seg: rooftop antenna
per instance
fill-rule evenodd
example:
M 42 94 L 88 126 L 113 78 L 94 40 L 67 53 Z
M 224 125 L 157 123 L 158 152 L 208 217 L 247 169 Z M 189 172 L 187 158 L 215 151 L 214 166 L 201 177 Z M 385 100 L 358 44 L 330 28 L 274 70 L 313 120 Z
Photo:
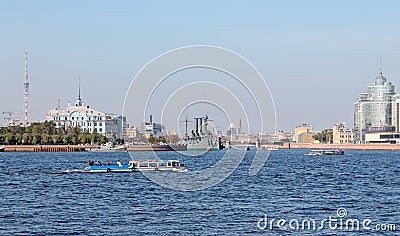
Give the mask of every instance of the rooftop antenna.
M 188 127 L 188 123 L 193 121 L 189 121 L 187 117 L 187 114 L 185 120 L 179 122 L 184 122 L 185 124 L 185 135 L 187 138 L 188 135 L 188 131 L 187 133 Z
M 180 122 L 184 122 L 185 124 L 185 135 L 187 138 L 188 135 L 188 131 L 187 133 L 188 127 L 188 123 L 192 122 L 193 121 L 189 121 L 187 117 L 187 116 L 186 114 L 185 120 L 180 121 Z M 187 96 L 186 98 L 186 107 L 188 102 L 187 100 Z
M 59 97 L 57 103 L 57 110 L 60 110 L 61 105 L 60 107 L 60 105 L 61 101 Z
M 382 58 L 380 57 L 379 71 L 379 74 L 382 75 Z
M 26 50 L 25 55 L 26 53 L 25 64 L 25 68 L 24 85 L 24 90 L 25 88 L 24 95 L 24 106 L 25 122 L 25 126 L 27 126 L 29 121 L 28 120 L 28 106 L 29 90 L 28 73 L 28 50 Z

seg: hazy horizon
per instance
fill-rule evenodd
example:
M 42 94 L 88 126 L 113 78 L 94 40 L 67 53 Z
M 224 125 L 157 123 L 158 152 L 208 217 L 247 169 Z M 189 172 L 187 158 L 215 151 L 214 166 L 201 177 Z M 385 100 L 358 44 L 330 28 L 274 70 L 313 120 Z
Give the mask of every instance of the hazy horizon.
M 398 13 L 399 1 L 336 1 L 332 2 L 310 1 L 305 2 L 289 1 L 264 1 L 250 2 L 230 1 L 191 3 L 169 2 L 93 1 L 0 1 L 0 19 L 3 31 L 0 41 L 0 79 L 2 85 L 0 111 L 23 112 L 23 93 L 25 50 L 29 52 L 30 120 L 45 120 L 47 111 L 57 106 L 57 100 L 61 99 L 62 109 L 69 102 L 73 104 L 77 97 L 78 77 L 81 85 L 81 96 L 86 105 L 103 112 L 121 114 L 125 95 L 132 80 L 145 64 L 154 58 L 170 50 L 191 45 L 214 45 L 234 51 L 248 60 L 260 71 L 271 92 L 276 107 L 277 129 L 292 133 L 295 126 L 304 123 L 311 123 L 316 130 L 331 128 L 334 123 L 344 121 L 352 129 L 354 101 L 378 75 L 380 56 L 382 60 L 383 75 L 396 86 L 400 86 L 400 67 L 396 56 L 400 55 L 400 17 Z M 239 112 L 231 119 L 237 122 L 244 116 Z M 0 123 L 4 123 L 3 114 Z M 193 78 L 194 74 L 186 73 Z

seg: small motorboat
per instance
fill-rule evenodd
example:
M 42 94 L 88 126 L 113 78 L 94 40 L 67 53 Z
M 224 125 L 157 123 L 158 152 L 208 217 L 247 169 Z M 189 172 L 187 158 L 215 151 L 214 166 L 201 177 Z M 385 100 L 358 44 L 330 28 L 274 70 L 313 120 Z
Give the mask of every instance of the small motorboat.
M 344 155 L 344 151 L 343 150 L 335 149 L 330 150 L 326 149 L 327 150 L 321 149 L 323 150 L 311 150 L 308 155 L 318 156 L 323 155 Z
M 123 145 L 120 145 L 116 146 L 113 142 L 109 142 L 107 143 L 102 145 L 98 148 L 86 148 L 85 150 L 89 152 L 127 152 L 127 146 Z

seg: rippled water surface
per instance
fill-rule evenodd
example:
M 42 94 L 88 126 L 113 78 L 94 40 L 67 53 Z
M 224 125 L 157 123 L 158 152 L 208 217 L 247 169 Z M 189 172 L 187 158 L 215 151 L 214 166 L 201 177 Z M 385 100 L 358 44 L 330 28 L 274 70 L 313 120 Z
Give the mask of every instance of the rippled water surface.
M 333 217 L 338 220 L 355 219 L 371 219 L 371 228 L 378 224 L 396 224 L 396 231 L 388 230 L 378 232 L 384 235 L 394 235 L 400 233 L 400 151 L 347 151 L 345 156 L 327 156 L 317 157 L 304 155 L 309 150 L 280 150 L 272 152 L 265 166 L 254 176 L 248 176 L 253 151 L 248 152 L 237 170 L 225 180 L 211 187 L 200 191 L 186 192 L 172 190 L 155 184 L 139 173 L 120 173 L 88 174 L 82 173 L 60 174 L 51 174 L 69 169 L 84 169 L 87 159 L 112 160 L 120 159 L 126 162 L 130 159 L 128 153 L 0 153 L 0 235 L 50 235 L 54 234 L 109 235 L 235 235 L 253 234 L 274 235 L 280 234 L 319 235 L 340 235 L 377 234 L 364 229 L 352 232 L 341 229 L 332 230 L 327 223 L 322 230 L 296 229 L 290 228 L 288 222 L 285 229 L 280 229 L 274 224 L 264 229 L 257 226 L 264 226 L 265 215 L 270 219 L 298 220 L 301 224 L 302 220 L 310 218 L 315 219 L 319 228 L 321 220 Z M 183 157 L 185 162 L 191 170 L 201 169 L 216 162 L 224 155 L 224 151 L 206 153 L 200 157 Z M 159 152 L 160 159 L 172 159 L 179 158 L 175 152 Z M 342 218 L 337 217 L 338 208 L 345 208 L 347 215 Z M 144 152 L 134 155 L 149 155 Z

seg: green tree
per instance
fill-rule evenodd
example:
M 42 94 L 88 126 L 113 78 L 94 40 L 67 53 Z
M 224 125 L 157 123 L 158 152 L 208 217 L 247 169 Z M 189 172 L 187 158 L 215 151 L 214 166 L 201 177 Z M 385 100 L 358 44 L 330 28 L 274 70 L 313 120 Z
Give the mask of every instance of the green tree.
M 157 140 L 156 138 L 152 136 L 148 139 L 149 143 L 152 143 L 153 144 L 158 142 L 158 138 Z
M 144 136 L 146 135 L 140 135 L 138 138 L 138 142 L 141 143 L 147 143 L 148 141 L 146 137 Z
M 15 143 L 18 144 L 22 144 L 22 134 L 18 132 L 18 133 L 15 134 Z
M 32 123 L 28 126 L 24 127 L 18 126 L 0 127 L 0 144 L 22 144 L 26 145 L 31 144 L 75 144 L 92 142 L 93 143 L 103 143 L 107 142 L 106 137 L 100 134 L 98 134 L 96 130 L 91 134 L 87 131 L 81 131 L 80 127 L 62 127 L 56 128 L 55 123 L 46 121 L 44 122 L 36 122 Z
M 159 138 L 158 136 L 158 142 L 166 143 L 166 138 L 164 136 L 160 136 Z
M 4 136 L 4 141 L 6 145 L 10 145 L 15 144 L 15 137 L 13 133 L 6 133 Z
M 54 134 L 50 136 L 52 137 L 51 138 L 52 142 L 54 145 L 58 143 L 59 139 L 59 135 L 55 134 Z
M 41 136 L 38 134 L 33 134 L 32 140 L 31 144 L 36 145 L 36 144 L 40 144 L 42 140 L 41 141 Z
M 78 136 L 79 143 L 80 143 L 84 144 L 88 142 L 87 139 L 87 135 L 84 133 L 80 133 Z
M 320 132 L 316 134 L 313 135 L 313 138 L 316 140 L 320 141 L 322 143 L 333 143 L 333 133 L 332 129 L 325 129 Z
M 51 141 L 51 136 L 48 134 L 45 133 L 41 135 L 41 142 L 44 144 L 49 144 L 51 143 L 50 139 Z
M 103 144 L 107 142 L 107 141 L 106 137 L 100 134 L 98 134 L 99 138 L 99 144 Z
M 63 144 L 66 144 L 64 145 L 69 144 L 70 140 L 68 134 L 64 134 L 62 137 L 62 140 Z
M 30 144 L 30 135 L 27 133 L 23 133 L 21 143 L 24 144 Z

